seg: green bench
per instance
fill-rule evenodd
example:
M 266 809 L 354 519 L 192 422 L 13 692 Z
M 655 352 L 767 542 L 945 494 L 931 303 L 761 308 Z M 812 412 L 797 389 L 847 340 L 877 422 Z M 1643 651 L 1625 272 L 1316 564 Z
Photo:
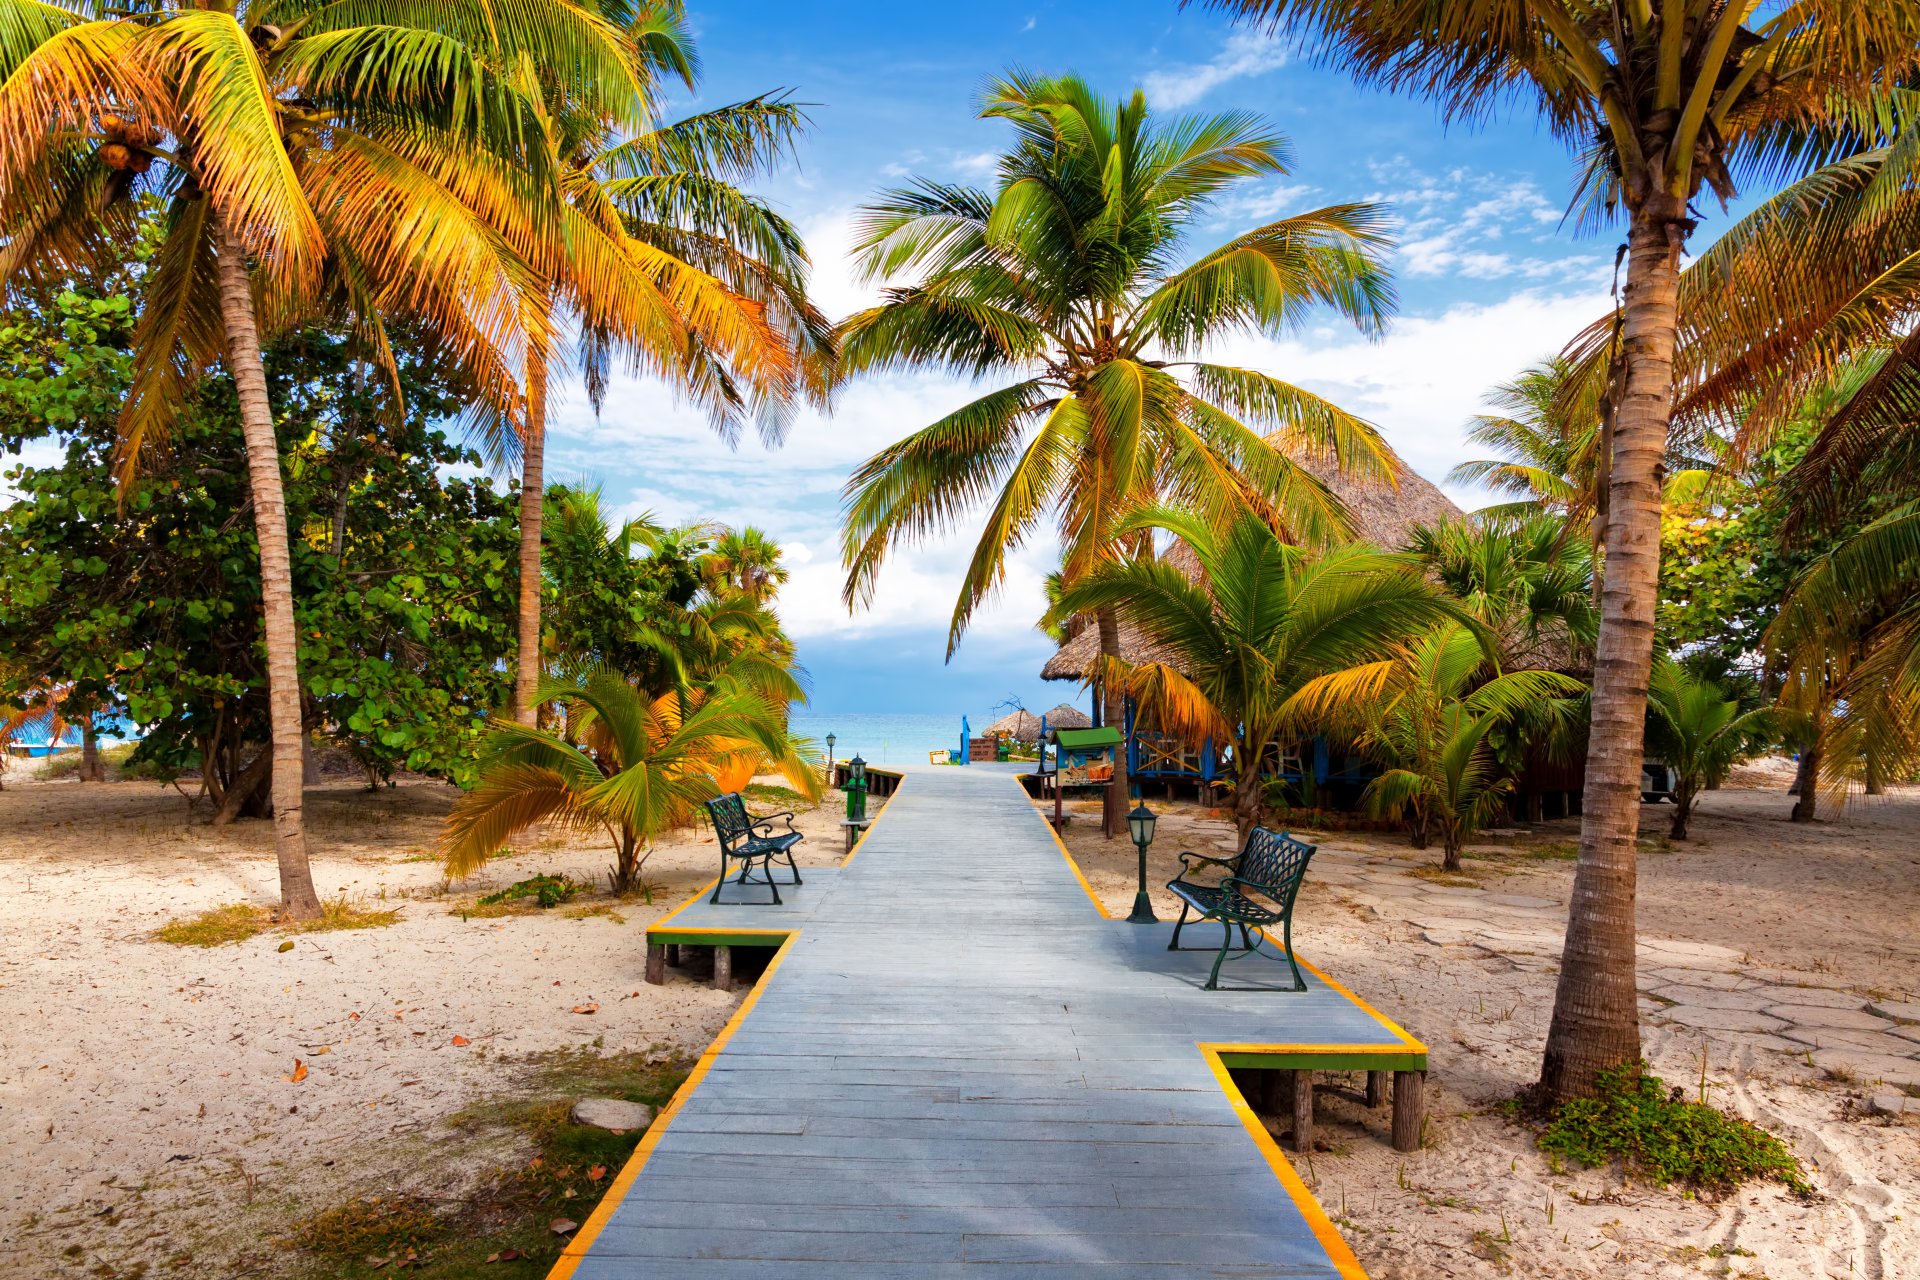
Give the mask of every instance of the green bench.
M 1295 993 L 1307 989 L 1291 945 L 1291 919 L 1295 898 L 1316 847 L 1296 840 L 1285 834 L 1256 826 L 1249 835 L 1245 847 L 1233 858 L 1213 858 L 1186 851 L 1179 855 L 1184 870 L 1166 886 L 1184 903 L 1168 950 L 1212 950 L 1180 946 L 1180 937 L 1190 912 L 1198 912 L 1193 922 L 1212 921 L 1222 924 L 1224 936 L 1204 989 L 1219 990 L 1219 972 L 1232 947 L 1236 928 L 1242 944 L 1237 960 L 1260 950 L 1253 931 L 1280 924 L 1286 958 L 1292 969 Z M 1211 874 L 1209 868 L 1220 868 L 1220 878 L 1212 883 L 1190 878 L 1196 873 Z
M 774 858 L 783 859 L 791 872 L 793 885 L 800 885 L 801 879 L 791 853 L 792 848 L 805 838 L 793 828 L 794 813 L 787 811 L 761 816 L 749 815 L 741 795 L 735 791 L 705 802 L 713 823 L 722 858 L 722 873 L 708 901 L 720 904 L 720 891 L 727 882 L 728 869 L 733 860 L 742 863 L 736 884 L 764 883 L 770 888 L 774 905 L 782 902 L 772 872 Z M 775 833 L 774 819 L 785 819 L 787 831 Z M 762 876 L 756 880 L 750 875 L 757 863 Z

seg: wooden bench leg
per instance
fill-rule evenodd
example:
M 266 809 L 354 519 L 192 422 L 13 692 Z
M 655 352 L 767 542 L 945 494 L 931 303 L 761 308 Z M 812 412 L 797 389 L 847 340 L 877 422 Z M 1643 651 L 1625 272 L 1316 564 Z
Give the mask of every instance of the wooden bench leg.
M 647 949 L 647 956 L 645 966 L 645 981 L 650 984 L 657 985 L 663 984 L 665 980 L 664 970 L 666 961 L 666 947 L 662 944 L 649 943 Z
M 1292 1071 L 1292 1103 L 1294 1144 L 1296 1152 L 1311 1152 L 1313 1148 L 1313 1071 L 1304 1069 Z
M 1368 1071 L 1366 1083 L 1366 1106 L 1377 1107 L 1385 1103 L 1387 1096 L 1389 1071 Z
M 1420 1149 L 1425 1117 L 1424 1086 L 1426 1075 L 1425 1071 L 1396 1071 L 1394 1075 L 1394 1093 L 1392 1123 L 1393 1146 L 1396 1151 L 1411 1152 Z
M 712 984 L 714 988 L 724 991 L 731 991 L 733 987 L 732 966 L 732 950 L 730 946 L 718 945 L 713 948 L 714 962 Z

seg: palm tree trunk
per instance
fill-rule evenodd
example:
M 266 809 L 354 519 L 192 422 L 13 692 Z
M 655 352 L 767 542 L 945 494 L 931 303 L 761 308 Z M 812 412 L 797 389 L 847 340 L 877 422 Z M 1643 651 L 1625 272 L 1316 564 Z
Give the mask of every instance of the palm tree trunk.
M 1623 359 L 1627 362 L 1624 397 L 1616 409 L 1608 489 L 1602 622 L 1597 645 L 1579 860 L 1562 963 L 1537 1099 L 1543 1106 L 1592 1093 L 1597 1072 L 1640 1060 L 1635 961 L 1636 848 L 1645 717 L 1654 635 L 1661 510 L 1660 477 L 1672 411 L 1679 261 L 1687 213 L 1684 201 L 1658 192 L 1634 211 L 1624 298 Z
M 271 792 L 276 849 L 283 913 L 294 919 L 316 918 L 322 913 L 308 858 L 303 819 L 304 730 L 287 514 L 278 449 L 244 252 L 221 213 L 213 218 L 221 313 L 228 345 L 229 369 L 236 386 L 247 459 L 260 562 L 272 770 Z
M 1103 832 L 1110 839 L 1126 832 L 1125 816 L 1128 811 L 1129 782 L 1127 764 L 1127 745 L 1124 740 L 1115 751 L 1114 771 L 1103 809 Z M 1095 612 L 1102 659 L 1114 660 L 1120 657 L 1118 622 L 1116 612 L 1110 605 Z M 1106 678 L 1103 670 L 1101 684 L 1103 699 L 1102 724 L 1121 728 L 1124 734 L 1126 727 L 1124 693 L 1116 689 L 1112 680 Z
M 82 722 L 82 753 L 79 780 L 89 782 L 105 782 L 105 775 L 98 748 L 98 736 L 90 714 Z
M 520 497 L 518 641 L 514 718 L 527 726 L 537 725 L 537 693 L 541 675 L 542 524 L 544 495 L 544 424 L 547 389 L 547 346 L 544 331 L 545 316 L 540 316 L 529 342 L 525 374 L 525 423 L 522 435 L 523 466 Z
M 1802 752 L 1797 768 L 1794 792 L 1796 799 L 1791 816 L 1793 821 L 1799 823 L 1809 823 L 1815 820 L 1819 782 L 1820 748 L 1817 741 Z
M 1691 782 L 1683 782 L 1676 790 L 1673 797 L 1675 809 L 1670 825 L 1669 838 L 1673 840 L 1685 840 L 1689 838 L 1689 825 L 1696 794 L 1695 785 Z
M 1443 870 L 1449 872 L 1459 872 L 1462 868 L 1461 858 L 1463 841 L 1453 825 L 1445 824 L 1442 831 L 1443 847 Z
M 1239 846 L 1244 849 L 1251 831 L 1258 824 L 1263 796 L 1260 778 L 1259 753 L 1253 751 L 1251 760 L 1242 762 L 1237 772 L 1234 810 Z M 1236 749 L 1236 758 L 1245 750 L 1244 746 Z

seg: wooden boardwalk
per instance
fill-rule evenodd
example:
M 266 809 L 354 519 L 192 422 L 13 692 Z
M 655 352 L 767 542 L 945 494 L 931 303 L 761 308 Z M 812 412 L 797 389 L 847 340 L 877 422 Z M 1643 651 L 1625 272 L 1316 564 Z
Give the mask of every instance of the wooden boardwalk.
M 708 906 L 703 896 L 648 931 L 652 943 L 781 945 L 773 963 L 556 1266 L 553 1277 L 617 1278 L 1037 1276 L 1060 1280 L 1146 1276 L 1360 1277 L 1360 1267 L 1232 1084 L 1230 1065 L 1425 1068 L 1425 1048 L 1315 971 L 1306 994 L 1201 991 L 1211 955 L 1165 951 L 1170 925 L 1133 926 L 1103 918 L 1062 848 L 1007 770 L 979 766 L 914 771 L 842 869 L 814 872 L 784 906 Z M 1227 967 L 1232 979 L 1283 975 L 1284 965 L 1256 957 Z

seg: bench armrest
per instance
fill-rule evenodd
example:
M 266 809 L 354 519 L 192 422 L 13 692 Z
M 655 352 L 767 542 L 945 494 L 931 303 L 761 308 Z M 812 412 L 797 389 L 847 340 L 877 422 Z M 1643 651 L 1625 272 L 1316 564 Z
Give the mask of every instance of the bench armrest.
M 1177 855 L 1186 870 L 1195 869 L 1195 864 L 1207 864 L 1232 868 L 1238 861 L 1240 855 L 1237 854 L 1230 858 L 1220 858 L 1197 854 L 1191 851 L 1183 851 Z
M 789 831 L 795 830 L 793 825 L 795 814 L 791 811 L 782 811 L 763 815 L 749 815 L 749 819 L 752 829 L 756 831 L 763 827 L 771 828 L 775 819 L 785 819 Z

